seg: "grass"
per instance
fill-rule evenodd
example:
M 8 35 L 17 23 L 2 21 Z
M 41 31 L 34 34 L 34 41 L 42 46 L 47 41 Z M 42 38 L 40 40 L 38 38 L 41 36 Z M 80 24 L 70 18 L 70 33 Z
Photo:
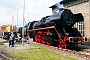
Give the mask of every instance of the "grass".
M 0 42 L 0 46 L 3 46 L 5 44 L 1 43 Z
M 48 50 L 41 46 L 36 44 L 32 45 L 36 48 L 30 48 L 32 49 L 29 48 L 28 50 L 27 48 L 25 52 L 20 52 L 13 54 L 11 54 L 9 55 L 17 58 L 20 60 L 78 60 L 76 58 L 72 58 L 68 56 L 65 56 L 61 54 L 54 52 L 50 50 Z

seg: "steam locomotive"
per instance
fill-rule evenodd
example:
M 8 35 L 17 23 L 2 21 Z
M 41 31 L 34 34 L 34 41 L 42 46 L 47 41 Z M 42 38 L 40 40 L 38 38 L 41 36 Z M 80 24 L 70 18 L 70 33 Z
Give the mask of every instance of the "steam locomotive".
M 44 17 L 40 20 L 38 21 L 29 22 L 24 28 L 24 33 L 26 34 L 24 34 L 26 37 L 28 32 L 31 38 L 32 37 L 34 41 L 39 43 L 55 46 L 61 48 L 66 48 L 70 47 L 68 48 L 74 47 L 78 45 L 78 42 L 81 42 L 81 45 L 83 41 L 87 41 L 87 38 L 86 37 L 82 37 L 82 36 L 78 30 L 77 28 L 73 28 L 74 24 L 77 22 L 83 22 L 84 20 L 83 15 L 80 13 L 74 14 L 70 11 L 72 10 L 62 8 L 58 8 L 59 12 L 55 12 L 54 14 Z M 62 4 L 60 3 L 54 5 L 51 7 L 58 7 L 58 4 Z

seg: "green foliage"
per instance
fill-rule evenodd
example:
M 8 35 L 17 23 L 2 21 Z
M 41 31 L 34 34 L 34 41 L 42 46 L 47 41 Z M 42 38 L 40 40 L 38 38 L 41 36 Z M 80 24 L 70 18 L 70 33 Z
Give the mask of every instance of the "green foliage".
M 3 46 L 5 44 L 1 43 L 0 42 L 0 46 Z
M 21 26 L 18 30 L 18 34 L 19 32 L 21 35 L 22 31 L 22 27 Z

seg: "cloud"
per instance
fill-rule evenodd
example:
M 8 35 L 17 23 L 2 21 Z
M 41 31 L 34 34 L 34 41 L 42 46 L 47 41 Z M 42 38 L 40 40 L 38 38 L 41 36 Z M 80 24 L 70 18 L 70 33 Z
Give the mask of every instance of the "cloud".
M 21 0 L 16 0 L 18 1 L 14 0 L 0 0 L 0 6 L 6 7 L 12 9 L 16 9 L 24 7 L 22 5 L 22 4 Z
M 60 0 L 53 0 L 53 1 L 51 0 L 46 1 L 46 0 L 36 0 L 35 2 L 34 0 L 31 0 L 27 3 L 27 9 L 26 9 L 26 13 L 28 16 L 25 17 L 32 18 L 32 20 L 30 20 L 31 22 L 32 20 L 40 20 L 43 17 L 48 15 L 51 15 L 52 13 L 51 9 L 49 7 L 55 4 L 55 3 L 60 2 Z M 29 20 L 28 21 L 29 21 Z
M 19 28 L 21 26 L 23 26 L 23 0 L 16 0 L 18 1 L 14 0 L 0 0 L 0 15 L 1 13 L 0 20 L 0 25 L 7 24 L 12 24 L 12 15 L 14 15 L 14 20 L 13 24 L 16 25 L 17 25 L 17 10 L 18 12 L 18 24 Z M 49 15 L 53 14 L 52 13 L 51 9 L 49 7 L 53 5 L 58 2 L 60 2 L 60 0 L 47 0 L 49 1 L 43 0 L 25 0 L 25 20 L 27 23 L 35 20 L 39 20 L 43 17 Z
M 2 7 L 0 5 L 0 25 L 1 25 L 5 23 L 6 24 L 9 20 L 9 23 L 11 19 L 11 15 L 13 11 L 13 10 L 8 8 Z

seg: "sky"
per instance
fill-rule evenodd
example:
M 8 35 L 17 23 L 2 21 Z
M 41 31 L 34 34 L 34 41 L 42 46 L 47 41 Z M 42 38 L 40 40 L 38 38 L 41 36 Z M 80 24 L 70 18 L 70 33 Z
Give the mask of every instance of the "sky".
M 19 27 L 23 26 L 23 16 L 24 4 L 24 0 L 0 0 L 0 26 L 3 25 L 7 24 L 11 24 L 15 25 Z M 45 0 L 25 0 L 25 11 L 24 15 L 25 19 L 24 24 L 28 24 L 26 23 L 31 22 L 36 20 L 40 20 L 41 18 L 52 14 L 52 9 L 48 8 L 51 6 L 63 0 L 47 0 L 49 1 Z M 12 20 L 12 18 L 13 19 L 13 23 Z M 13 18 L 12 17 L 13 15 Z

